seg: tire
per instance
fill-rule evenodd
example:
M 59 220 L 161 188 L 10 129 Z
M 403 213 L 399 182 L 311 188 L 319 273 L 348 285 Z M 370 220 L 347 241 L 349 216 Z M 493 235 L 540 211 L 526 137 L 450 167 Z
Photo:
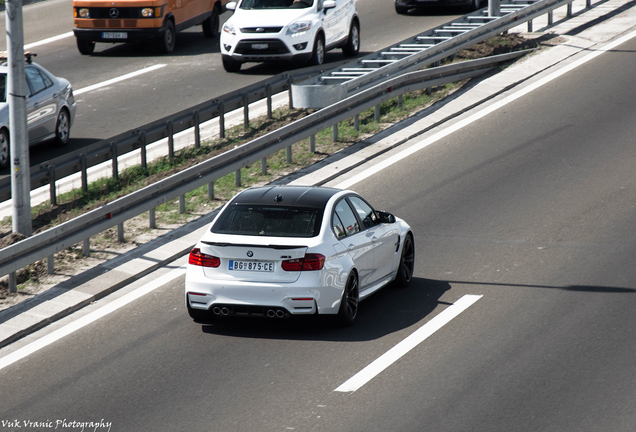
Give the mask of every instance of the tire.
M 407 13 L 409 9 L 408 7 L 395 4 L 395 9 L 397 14 L 407 14 Z
M 241 62 L 239 62 L 234 60 L 229 56 L 222 55 L 222 61 L 224 69 L 228 72 L 233 73 L 239 72 L 241 68 Z
M 479 9 L 481 5 L 481 1 L 479 0 L 471 0 L 469 6 L 469 10 L 470 12 L 475 11 Z
M 203 21 L 202 25 L 203 33 L 206 38 L 215 38 L 219 35 L 220 21 L 219 12 L 217 7 L 212 8 L 212 15 Z
M 405 287 L 409 285 L 412 279 L 414 270 L 414 262 L 415 254 L 413 238 L 411 234 L 407 234 L 407 235 L 402 246 L 402 252 L 397 272 L 396 281 L 397 286 L 401 287 Z
M 360 32 L 359 23 L 354 20 L 351 25 L 349 34 L 346 45 L 343 48 L 343 54 L 348 57 L 353 57 L 358 55 L 360 44 Z
M 77 48 L 82 55 L 89 55 L 93 53 L 94 51 L 95 46 L 95 42 L 81 39 L 76 39 Z
M 168 19 L 165 24 L 163 35 L 159 37 L 159 46 L 162 52 L 168 54 L 173 52 L 175 46 L 176 38 L 176 34 L 174 24 L 172 20 Z
M 337 321 L 339 325 L 345 327 L 353 325 L 357 316 L 359 301 L 358 279 L 356 272 L 351 272 L 348 277 L 347 280 L 341 301 L 340 307 L 337 316 Z
M 8 131 L 5 128 L 0 131 L 0 168 L 3 169 L 9 166 L 10 162 L 10 144 Z
M 68 143 L 70 135 L 70 116 L 67 110 L 63 108 L 58 115 L 55 128 L 55 136 L 54 141 L 57 146 L 64 146 Z
M 314 46 L 311 57 L 309 61 L 309 65 L 319 65 L 323 64 L 324 60 L 325 53 L 324 38 L 322 34 L 318 34 L 314 42 Z
M 186 303 L 188 314 L 192 318 L 194 322 L 203 324 L 210 323 L 215 321 L 215 315 L 209 311 L 196 309 L 191 308 L 186 299 Z

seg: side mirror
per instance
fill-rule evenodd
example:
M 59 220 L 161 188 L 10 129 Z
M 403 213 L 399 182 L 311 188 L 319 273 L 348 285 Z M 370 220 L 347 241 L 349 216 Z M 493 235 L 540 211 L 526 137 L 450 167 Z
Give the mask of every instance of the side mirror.
M 377 213 L 379 218 L 382 223 L 387 223 L 391 224 L 396 222 L 396 219 L 394 215 L 388 212 L 382 211 L 378 211 Z
M 325 0 L 323 4 L 323 12 L 324 10 L 325 14 L 328 9 L 332 9 L 336 7 L 336 1 L 332 0 Z
M 233 1 L 232 2 L 228 2 L 225 6 L 226 9 L 229 10 L 233 11 L 236 10 L 237 3 Z

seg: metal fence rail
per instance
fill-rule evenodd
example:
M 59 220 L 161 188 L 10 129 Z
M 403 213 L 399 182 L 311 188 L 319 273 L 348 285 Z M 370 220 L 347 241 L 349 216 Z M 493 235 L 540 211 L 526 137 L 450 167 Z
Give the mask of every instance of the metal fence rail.
M 407 92 L 453 82 L 480 75 L 502 63 L 524 55 L 529 51 L 522 51 L 408 73 L 389 80 L 310 115 L 270 133 L 160 181 L 55 227 L 0 250 L 0 274 L 11 274 L 21 268 L 45 258 L 52 258 L 53 254 L 87 239 L 116 225 L 123 227 L 123 222 L 178 197 L 183 200 L 186 193 L 258 161 L 303 139 L 310 137 L 327 128 L 335 125 L 385 101 L 399 97 Z
M 82 187 L 87 189 L 87 169 L 109 160 L 113 161 L 113 177 L 117 177 L 117 157 L 140 149 L 142 166 L 146 166 L 146 145 L 168 137 L 168 154 L 173 154 L 173 138 L 176 133 L 195 127 L 195 145 L 200 146 L 199 125 L 218 117 L 220 136 L 224 138 L 225 126 L 225 114 L 237 109 L 244 108 L 244 125 L 247 129 L 249 122 L 249 104 L 266 99 L 268 108 L 268 118 L 272 115 L 272 96 L 281 92 L 288 91 L 294 81 L 305 79 L 325 70 L 325 65 L 298 71 L 280 74 L 268 79 L 208 101 L 188 109 L 101 141 L 32 167 L 30 178 L 31 191 L 43 186 L 49 185 L 52 205 L 56 203 L 55 181 L 76 173 L 81 173 Z M 11 199 L 11 176 L 0 180 L 0 203 Z
M 546 14 L 550 17 L 554 9 L 568 5 L 568 16 L 571 15 L 571 0 L 512 0 L 501 4 L 498 16 L 488 16 L 488 8 L 480 10 L 414 36 L 383 50 L 351 61 L 339 67 L 292 85 L 293 105 L 300 108 L 321 108 L 332 104 L 346 97 L 394 76 L 431 65 L 455 54 L 459 51 L 528 21 L 530 27 L 533 19 Z

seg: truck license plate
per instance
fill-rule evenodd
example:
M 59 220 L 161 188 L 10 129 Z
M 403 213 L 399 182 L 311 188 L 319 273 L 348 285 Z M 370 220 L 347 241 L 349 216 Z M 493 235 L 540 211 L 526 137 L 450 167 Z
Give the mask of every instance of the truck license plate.
M 127 32 L 102 32 L 102 38 L 105 39 L 127 39 Z

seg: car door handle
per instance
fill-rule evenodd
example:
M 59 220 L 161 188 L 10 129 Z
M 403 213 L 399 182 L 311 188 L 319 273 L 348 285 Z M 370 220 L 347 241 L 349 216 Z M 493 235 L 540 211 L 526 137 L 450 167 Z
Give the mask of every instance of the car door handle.
M 58 93 L 53 93 L 52 97 L 55 98 L 59 97 L 58 96 Z
M 377 242 L 378 240 L 378 238 L 374 236 L 373 235 L 372 239 L 371 239 L 373 243 Z
M 348 247 L 348 251 L 353 251 L 355 248 L 356 247 L 352 244 L 351 243 Z
M 41 104 L 39 102 L 35 102 L 33 106 L 36 107 L 37 107 Z

